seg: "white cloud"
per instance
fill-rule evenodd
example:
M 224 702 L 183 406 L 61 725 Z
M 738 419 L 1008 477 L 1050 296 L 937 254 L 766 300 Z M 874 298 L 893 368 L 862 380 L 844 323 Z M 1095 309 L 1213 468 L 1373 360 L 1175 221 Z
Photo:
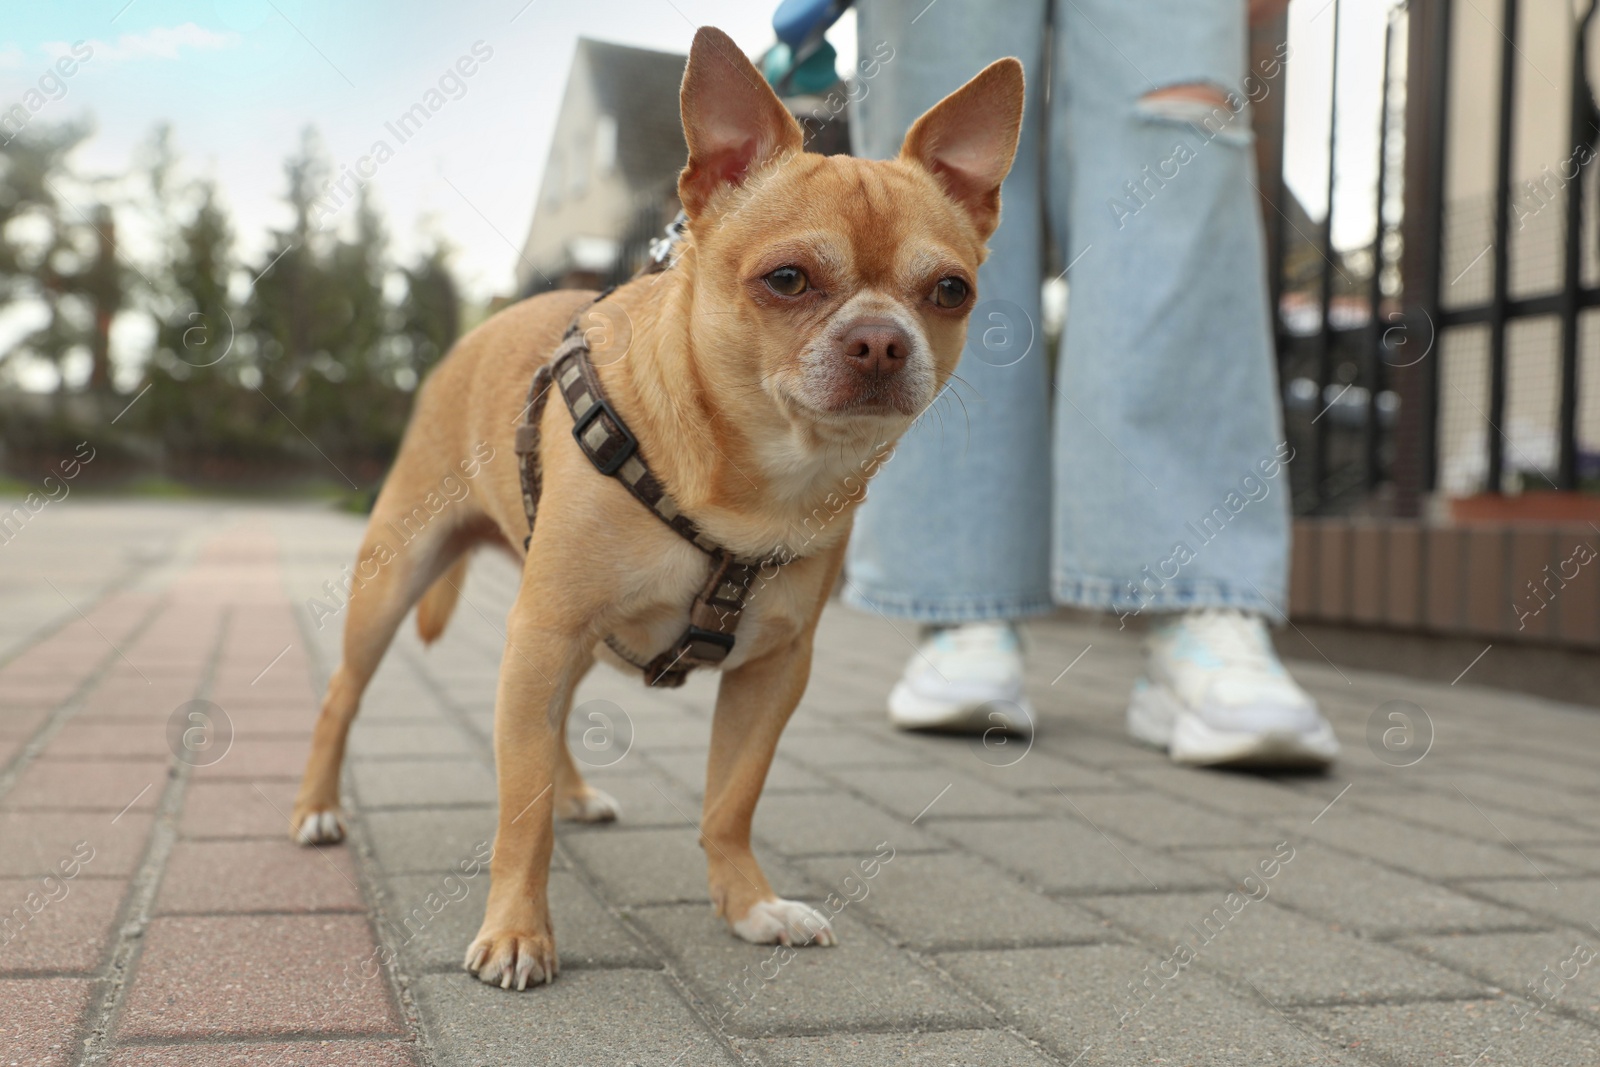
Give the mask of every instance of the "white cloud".
M 112 44 L 97 39 L 87 42 L 93 50 L 93 58 L 98 62 L 156 59 L 178 59 L 183 50 L 218 50 L 235 47 L 242 39 L 238 33 L 212 31 L 190 22 L 170 27 L 157 27 L 141 33 L 123 34 Z M 72 46 L 64 41 L 43 44 L 44 51 L 53 58 L 70 53 Z
M 8 44 L 0 48 L 0 70 L 19 69 L 25 65 L 24 51 L 14 44 Z

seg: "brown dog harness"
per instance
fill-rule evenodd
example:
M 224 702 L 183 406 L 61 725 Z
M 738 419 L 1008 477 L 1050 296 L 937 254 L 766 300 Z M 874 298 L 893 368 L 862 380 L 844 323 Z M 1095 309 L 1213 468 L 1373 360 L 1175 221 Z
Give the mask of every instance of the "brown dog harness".
M 542 486 L 539 454 L 541 417 L 552 386 L 559 391 L 574 418 L 572 437 L 600 474 L 616 479 L 659 520 L 710 558 L 711 568 L 706 582 L 690 606 L 688 626 L 679 639 L 645 663 L 609 635 L 605 643 L 622 658 L 643 672 L 648 685 L 680 686 L 693 668 L 719 666 L 735 646 L 735 632 L 755 577 L 763 569 L 792 561 L 792 555 L 749 561 L 712 542 L 680 508 L 644 460 L 638 440 L 608 401 L 590 358 L 590 347 L 580 323 L 583 314 L 610 293 L 608 289 L 575 316 L 550 360 L 538 368 L 530 386 L 524 420 L 516 429 L 515 442 L 530 533 L 524 547 L 529 544 Z

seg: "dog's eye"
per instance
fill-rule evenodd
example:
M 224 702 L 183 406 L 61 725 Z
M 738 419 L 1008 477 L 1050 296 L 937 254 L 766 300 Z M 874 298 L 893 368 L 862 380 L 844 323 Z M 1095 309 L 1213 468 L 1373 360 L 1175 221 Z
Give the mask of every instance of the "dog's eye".
M 933 293 L 933 301 L 939 307 L 949 309 L 960 307 L 966 300 L 969 290 L 967 283 L 963 279 L 956 277 L 945 277 L 938 282 Z
M 766 284 L 777 294 L 792 297 L 804 293 L 808 287 L 808 278 L 801 269 L 791 266 L 783 266 L 765 275 Z

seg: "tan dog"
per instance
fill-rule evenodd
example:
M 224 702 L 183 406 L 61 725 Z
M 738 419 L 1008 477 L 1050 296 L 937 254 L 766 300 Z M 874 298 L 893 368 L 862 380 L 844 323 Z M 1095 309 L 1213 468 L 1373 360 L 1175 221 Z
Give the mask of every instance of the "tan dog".
M 881 162 L 802 153 L 803 131 L 727 35 L 706 27 L 696 34 L 680 97 L 689 161 L 678 182 L 689 234 L 672 268 L 618 289 L 604 305 L 627 328 L 607 331 L 592 350 L 607 397 L 638 438 L 640 452 L 684 512 L 721 546 L 755 560 L 786 553 L 801 557 L 764 573 L 739 623 L 715 704 L 700 841 L 708 856 L 711 899 L 739 937 L 758 943 L 833 943 L 825 918 L 804 904 L 776 897 L 750 849 L 751 819 L 781 732 L 808 683 L 814 628 L 838 574 L 862 478 L 945 385 L 961 353 L 979 265 L 999 216 L 999 188 L 1015 153 L 1024 96 L 1021 63 L 1001 59 L 923 116 L 909 132 L 898 160 Z M 708 578 L 707 556 L 673 532 L 614 479 L 602 476 L 572 440 L 573 418 L 560 398 L 546 404 L 540 424 L 543 491 L 530 544 L 512 436 L 533 375 L 593 294 L 555 291 L 510 307 L 464 338 L 429 378 L 366 531 L 344 633 L 343 661 L 330 680 L 293 816 L 292 835 L 306 845 L 340 840 L 339 779 L 346 738 L 363 692 L 406 612 L 415 603 L 424 640 L 438 637 L 455 603 L 470 548 L 494 543 L 523 560 L 520 587 L 508 620 L 493 726 L 500 806 L 487 911 L 466 963 L 483 981 L 519 988 L 552 979 L 558 968 L 546 893 L 555 816 L 590 822 L 616 818 L 616 802 L 584 782 L 563 738 L 573 691 L 598 657 L 619 663 L 604 639 L 653 655 L 683 634 L 688 606 Z M 388 544 L 447 476 L 471 463 L 478 491 L 441 510 L 397 553 Z

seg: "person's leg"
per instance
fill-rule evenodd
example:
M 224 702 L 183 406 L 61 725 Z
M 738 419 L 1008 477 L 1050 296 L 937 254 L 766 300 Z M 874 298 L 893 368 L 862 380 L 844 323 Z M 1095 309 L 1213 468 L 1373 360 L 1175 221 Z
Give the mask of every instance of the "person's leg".
M 855 523 L 846 571 L 845 600 L 858 608 L 927 624 L 991 623 L 931 633 L 891 700 L 891 712 L 901 725 L 988 726 L 986 707 L 996 698 L 1022 705 L 1019 656 L 1009 622 L 1049 610 L 1049 370 L 1038 311 L 1043 237 L 1039 162 L 1045 0 L 927 4 L 926 0 L 863 0 L 858 5 L 858 53 L 873 73 L 857 71 L 859 96 L 851 117 L 855 154 L 892 159 L 913 120 L 998 57 L 1018 56 L 1028 68 L 1028 112 L 1015 162 L 1002 190 L 1003 217 L 978 278 L 978 296 L 956 380 L 902 439 L 877 475 Z
M 1066 0 L 1060 4 L 1051 137 L 1052 205 L 1071 267 L 1069 305 L 1057 392 L 1054 592 L 1065 603 L 1131 615 L 1189 611 L 1176 637 L 1202 661 L 1245 673 L 1201 679 L 1190 699 L 1209 703 L 1238 691 L 1247 707 L 1225 709 L 1221 718 L 1255 736 L 1262 725 L 1322 741 L 1320 716 L 1278 666 L 1256 617 L 1281 618 L 1287 579 L 1289 498 L 1264 276 L 1264 253 L 1247 109 L 1245 8 L 1236 0 Z M 1151 674 L 1165 664 L 1160 636 L 1152 643 Z M 1262 685 L 1238 685 L 1246 674 Z

